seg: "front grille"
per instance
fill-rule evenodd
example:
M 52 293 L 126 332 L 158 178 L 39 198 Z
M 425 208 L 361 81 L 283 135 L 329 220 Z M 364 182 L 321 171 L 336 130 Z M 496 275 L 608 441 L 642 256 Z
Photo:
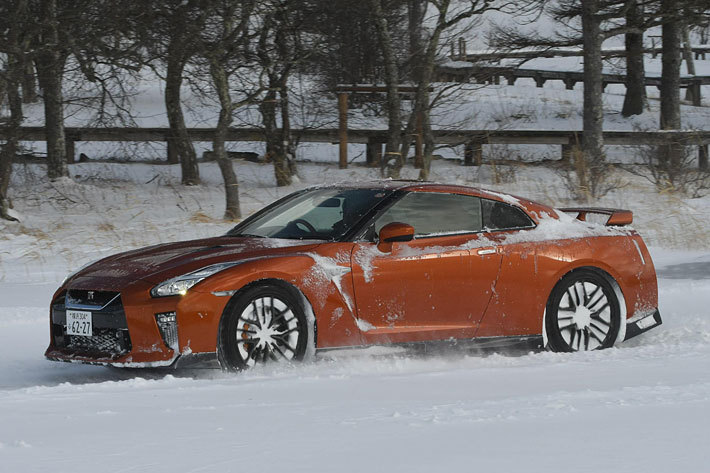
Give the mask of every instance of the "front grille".
M 90 297 L 87 290 L 69 290 L 55 299 L 52 306 L 52 331 L 53 345 L 62 352 L 71 355 L 100 358 L 117 358 L 130 352 L 132 346 L 127 326 L 125 314 L 119 293 L 113 292 L 95 291 Z M 92 317 L 92 336 L 66 335 L 66 309 L 78 309 L 91 311 Z

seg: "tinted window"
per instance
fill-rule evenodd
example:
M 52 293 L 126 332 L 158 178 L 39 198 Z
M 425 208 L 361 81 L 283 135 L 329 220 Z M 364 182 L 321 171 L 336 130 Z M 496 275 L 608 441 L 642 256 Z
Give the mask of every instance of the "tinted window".
M 242 235 L 294 239 L 338 239 L 346 233 L 375 206 L 387 197 L 390 192 L 377 189 L 349 189 L 323 188 L 294 194 L 293 197 L 268 210 L 262 212 L 254 218 L 233 228 L 227 235 L 236 236 Z
M 530 227 L 534 225 L 532 221 L 520 208 L 501 202 L 484 199 L 481 199 L 482 205 L 483 225 L 486 229 L 491 230 L 513 229 Z
M 436 234 L 477 232 L 482 230 L 481 200 L 476 197 L 456 194 L 413 192 L 407 194 L 388 209 L 376 220 L 375 231 L 379 233 L 380 228 L 389 223 L 397 222 L 405 223 L 414 226 L 416 236 L 422 236 Z

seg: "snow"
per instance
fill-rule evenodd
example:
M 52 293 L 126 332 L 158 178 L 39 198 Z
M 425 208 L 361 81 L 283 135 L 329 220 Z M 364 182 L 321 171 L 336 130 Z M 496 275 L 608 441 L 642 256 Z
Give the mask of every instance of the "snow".
M 256 464 L 298 471 L 437 471 L 441 470 L 544 471 L 574 464 L 579 471 L 662 472 L 673 470 L 702 471 L 706 468 L 707 417 L 710 412 L 710 325 L 706 303 L 710 287 L 710 198 L 692 200 L 659 194 L 635 176 L 627 176 L 629 185 L 610 194 L 598 205 L 630 207 L 635 213 L 635 228 L 654 246 L 650 249 L 659 273 L 660 307 L 664 325 L 613 349 L 592 353 L 566 354 L 517 352 L 494 354 L 453 350 L 431 356 L 392 347 L 319 353 L 311 364 L 267 366 L 236 374 L 204 369 L 172 371 L 117 369 L 86 365 L 53 363 L 42 359 L 48 340 L 48 306 L 52 293 L 67 273 L 90 260 L 144 245 L 224 233 L 233 225 L 219 220 L 223 204 L 218 171 L 212 164 L 201 164 L 204 186 L 180 187 L 177 170 L 169 166 L 86 164 L 72 166 L 72 173 L 86 176 L 54 187 L 40 182 L 32 165 L 16 170 L 12 189 L 15 205 L 24 218 L 21 223 L 0 223 L 0 471 L 114 472 L 241 471 Z M 376 177 L 372 170 L 356 167 L 342 171 L 318 164 L 300 165 L 301 183 L 286 189 L 273 188 L 271 167 L 238 162 L 245 215 L 288 192 L 308 185 Z M 553 172 L 534 167 L 520 168 L 513 183 L 492 186 L 488 172 L 437 160 L 433 168 L 435 180 L 493 187 L 556 205 L 567 205 L 563 187 Z M 345 255 L 315 261 L 317 277 L 339 281 Z M 565 215 L 562 224 L 589 227 Z M 414 177 L 416 171 L 407 167 L 404 177 Z M 101 174 L 111 174 L 121 180 L 109 180 Z M 157 173 L 162 179 L 145 184 Z

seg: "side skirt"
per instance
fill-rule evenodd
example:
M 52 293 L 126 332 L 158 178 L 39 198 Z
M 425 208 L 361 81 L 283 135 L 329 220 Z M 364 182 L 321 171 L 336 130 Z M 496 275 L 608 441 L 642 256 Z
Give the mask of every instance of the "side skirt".
M 400 348 L 424 354 L 435 354 L 459 351 L 468 351 L 472 350 L 482 354 L 499 352 L 524 353 L 543 350 L 543 335 L 533 335 L 531 336 L 486 337 L 471 339 L 452 339 L 420 342 L 398 343 L 378 345 L 368 345 L 326 348 L 317 349 L 316 354 L 323 354 L 337 351 L 352 350 L 363 350 L 375 347 L 392 348 Z

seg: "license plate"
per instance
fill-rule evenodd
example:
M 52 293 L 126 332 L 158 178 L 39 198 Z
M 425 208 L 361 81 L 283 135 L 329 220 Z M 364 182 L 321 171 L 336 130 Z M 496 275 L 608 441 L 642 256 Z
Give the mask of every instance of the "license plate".
M 67 335 L 83 336 L 92 337 L 92 313 L 88 311 L 67 310 L 66 315 L 66 331 Z

